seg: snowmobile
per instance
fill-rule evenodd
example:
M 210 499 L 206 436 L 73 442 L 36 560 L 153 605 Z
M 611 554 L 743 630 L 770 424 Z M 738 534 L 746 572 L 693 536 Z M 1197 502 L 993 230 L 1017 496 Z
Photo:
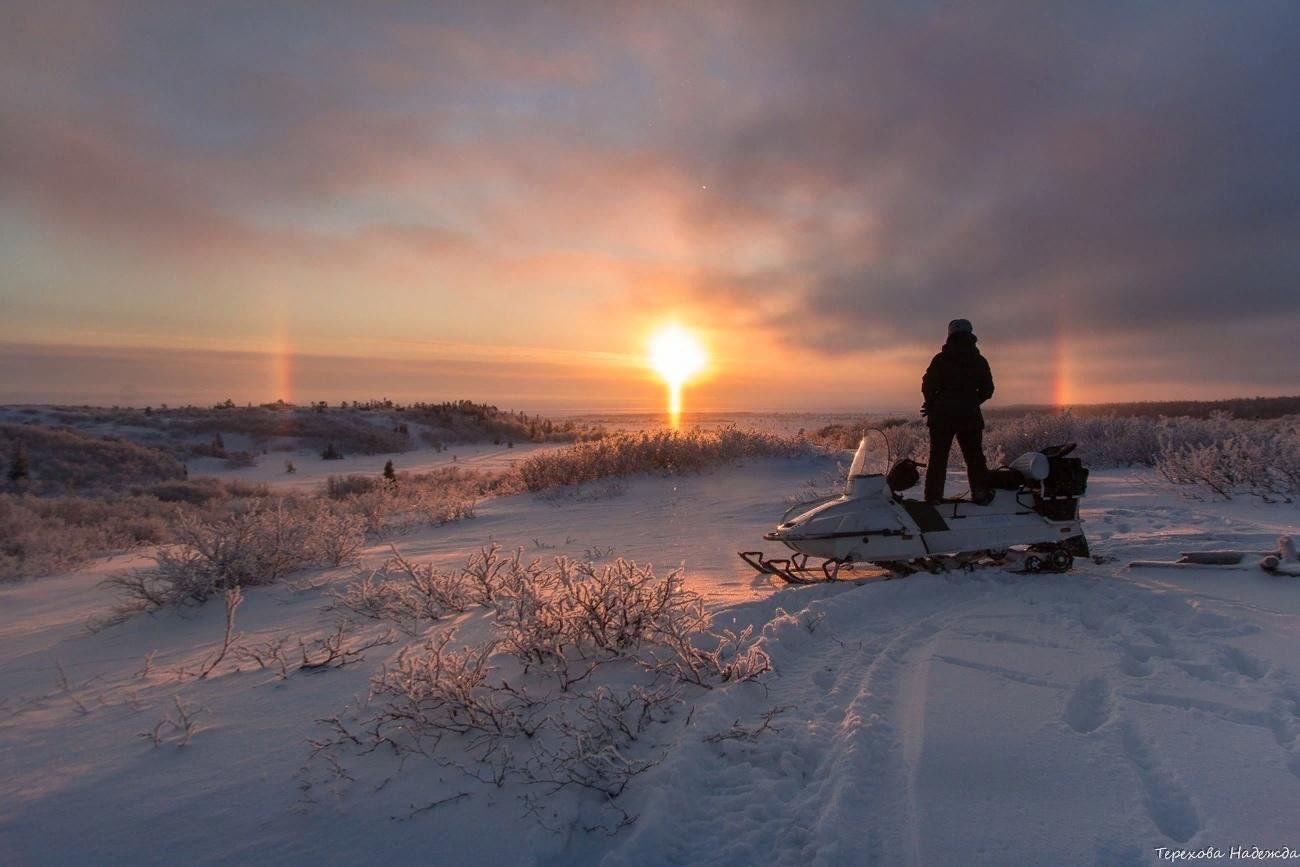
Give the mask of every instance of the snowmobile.
M 896 462 L 887 457 L 888 473 L 866 471 L 875 459 L 864 435 L 856 451 L 842 493 L 791 507 L 764 540 L 782 543 L 793 552 L 789 557 L 768 559 L 761 551 L 738 552 L 742 559 L 761 574 L 776 576 L 791 583 L 805 584 L 849 578 L 844 573 L 862 565 L 875 566 L 894 578 L 921 570 L 942 571 L 950 568 L 995 565 L 1026 572 L 1066 572 L 1076 557 L 1090 555 L 1078 511 L 1079 498 L 1085 494 L 1088 471 L 1078 458 L 1069 457 L 1076 444 L 1064 444 L 1029 453 L 990 474 L 994 490 L 991 499 L 946 499 L 937 504 L 905 498 L 902 492 L 917 484 L 921 464 L 907 458 Z

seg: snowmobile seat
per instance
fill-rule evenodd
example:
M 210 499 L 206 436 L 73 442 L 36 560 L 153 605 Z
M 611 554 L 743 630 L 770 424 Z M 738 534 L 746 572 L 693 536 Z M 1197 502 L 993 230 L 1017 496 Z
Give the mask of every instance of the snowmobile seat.
M 1025 485 L 1025 477 L 1020 471 L 1010 467 L 1004 466 L 989 472 L 989 483 L 992 488 L 997 490 L 1018 491 Z

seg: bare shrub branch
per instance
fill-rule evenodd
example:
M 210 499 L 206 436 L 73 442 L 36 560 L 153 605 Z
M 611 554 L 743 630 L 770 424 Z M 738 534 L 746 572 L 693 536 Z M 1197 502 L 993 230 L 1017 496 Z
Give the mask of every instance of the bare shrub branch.
M 301 659 L 298 669 L 307 671 L 340 668 L 364 660 L 364 651 L 377 647 L 394 644 L 396 638 L 390 630 L 376 637 L 349 646 L 345 642 L 346 627 L 341 623 L 334 632 L 309 644 L 299 639 Z
M 754 726 L 743 726 L 738 718 L 727 730 L 709 735 L 704 738 L 705 742 L 716 744 L 728 740 L 734 740 L 754 743 L 759 737 L 768 732 L 779 733 L 780 729 L 771 724 L 775 717 L 790 709 L 790 705 L 783 705 L 768 709 L 760 718 L 758 724 Z
M 166 732 L 176 732 L 177 746 L 185 746 L 200 729 L 196 718 L 206 710 L 200 705 L 183 703 L 178 696 L 173 696 L 174 714 L 169 714 L 158 721 L 151 730 L 139 733 L 140 737 L 150 740 L 155 749 L 166 740 Z
M 225 601 L 225 627 L 222 645 L 218 653 L 210 660 L 203 665 L 197 675 L 198 679 L 205 679 L 226 656 L 232 645 L 237 639 L 234 633 L 235 613 L 244 598 L 240 587 L 236 586 L 226 590 L 224 595 Z

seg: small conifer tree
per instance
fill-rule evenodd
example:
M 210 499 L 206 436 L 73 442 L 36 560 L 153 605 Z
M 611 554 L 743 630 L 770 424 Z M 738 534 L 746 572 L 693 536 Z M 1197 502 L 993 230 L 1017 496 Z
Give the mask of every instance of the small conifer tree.
M 21 440 L 16 440 L 13 450 L 7 476 L 10 482 L 17 483 L 29 479 L 29 466 L 25 448 Z

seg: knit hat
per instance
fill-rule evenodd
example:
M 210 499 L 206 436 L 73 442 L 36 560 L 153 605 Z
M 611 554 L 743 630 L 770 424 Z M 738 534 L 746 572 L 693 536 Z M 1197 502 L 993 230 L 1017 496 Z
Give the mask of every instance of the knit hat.
M 948 336 L 958 333 L 973 333 L 973 326 L 969 320 L 960 318 L 950 321 L 948 328 Z

